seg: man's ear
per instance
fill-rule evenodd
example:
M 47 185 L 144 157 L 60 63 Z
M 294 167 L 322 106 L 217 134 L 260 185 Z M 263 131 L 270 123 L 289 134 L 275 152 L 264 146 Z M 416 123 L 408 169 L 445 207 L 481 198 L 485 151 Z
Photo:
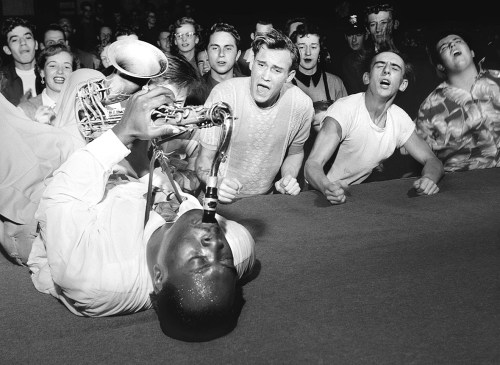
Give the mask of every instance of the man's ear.
M 35 48 L 33 49 L 38 50 L 38 47 L 39 45 L 37 41 L 35 41 Z
M 45 47 L 44 43 L 40 42 L 42 43 L 39 43 L 39 48 L 40 50 L 44 50 L 45 48 Z
M 364 85 L 368 85 L 369 83 L 369 73 L 367 72 L 366 71 L 363 75 L 363 81 Z
M 403 79 L 403 80 L 399 87 L 399 91 L 404 92 L 406 89 L 408 85 L 408 81 L 407 79 Z
M 394 20 L 393 25 L 393 29 L 397 29 L 399 26 L 399 20 L 395 19 L 397 20 Z
M 153 281 L 154 289 L 155 293 L 156 293 L 160 292 L 163 286 L 163 273 L 159 265 L 155 264 L 153 268 Z
M 240 58 L 241 54 L 241 50 L 238 50 L 236 56 L 236 58 L 234 59 L 238 60 Z
M 3 51 L 8 55 L 12 55 L 12 52 L 11 52 L 9 47 L 5 45 L 4 47 L 3 45 Z
M 255 38 L 255 35 L 253 31 L 250 35 L 250 37 L 252 40 L 252 42 Z
M 290 71 L 288 75 L 286 83 L 287 82 L 291 82 L 294 77 L 295 77 L 296 73 L 296 72 L 297 71 L 293 70 L 291 71 Z
M 436 68 L 441 72 L 445 72 L 445 69 L 443 65 L 441 64 L 437 64 Z
M 470 50 L 472 58 L 475 58 L 475 54 L 473 50 L 472 49 Z

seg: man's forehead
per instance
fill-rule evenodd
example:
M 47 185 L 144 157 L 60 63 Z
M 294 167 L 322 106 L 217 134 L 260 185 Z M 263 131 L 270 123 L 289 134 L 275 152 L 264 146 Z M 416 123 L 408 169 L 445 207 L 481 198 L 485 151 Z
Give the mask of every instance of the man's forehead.
M 33 33 L 29 28 L 22 26 L 18 26 L 14 28 L 8 33 L 8 38 L 15 37 L 13 36 L 18 36 L 33 35 Z
M 220 44 L 224 43 L 225 45 L 229 44 L 232 45 L 236 45 L 236 41 L 233 35 L 230 33 L 223 31 L 217 31 L 219 32 L 214 32 L 210 37 L 210 44 Z
M 46 40 L 64 40 L 64 34 L 62 31 L 56 30 L 50 30 L 46 32 L 44 38 Z
M 263 24 L 257 23 L 256 26 L 256 32 L 259 33 L 269 33 L 273 27 L 272 24 Z
M 390 63 L 398 65 L 402 68 L 404 67 L 404 62 L 402 58 L 398 55 L 392 52 L 382 52 L 376 56 L 373 62 L 374 64 L 379 63 Z
M 270 65 L 282 68 L 288 70 L 291 68 L 292 63 L 292 59 L 290 51 L 282 49 L 270 49 L 264 45 L 260 49 L 255 57 L 257 61 L 261 61 L 265 62 Z
M 368 17 L 368 21 L 380 21 L 385 20 L 392 19 L 392 15 L 391 12 L 385 11 L 379 11 L 381 12 L 369 14 Z

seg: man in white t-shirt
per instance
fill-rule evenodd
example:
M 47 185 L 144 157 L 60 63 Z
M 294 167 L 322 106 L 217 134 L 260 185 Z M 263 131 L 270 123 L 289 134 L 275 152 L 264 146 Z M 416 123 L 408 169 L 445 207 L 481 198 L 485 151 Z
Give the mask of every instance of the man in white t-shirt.
M 238 77 L 223 81 L 215 86 L 205 102 L 206 107 L 218 102 L 225 102 L 231 106 L 235 118 L 233 130 L 226 159 L 221 163 L 219 173 L 219 202 L 230 203 L 241 198 L 270 193 L 274 186 L 279 193 L 291 195 L 299 195 L 300 189 L 297 177 L 302 165 L 304 154 L 304 144 L 309 136 L 314 110 L 311 99 L 301 90 L 290 82 L 293 78 L 299 62 L 299 51 L 290 39 L 279 31 L 272 29 L 269 33 L 256 37 L 252 44 L 255 54 L 251 77 Z M 200 130 L 201 147 L 196 163 L 196 172 L 201 181 L 206 182 L 219 145 L 220 127 L 213 127 Z
M 5 20 L 2 25 L 2 34 L 3 50 L 7 55 L 12 56 L 12 62 L 2 67 L 0 71 L 3 75 L 6 81 L 1 92 L 11 103 L 17 106 L 20 102 L 28 99 L 41 93 L 44 87 L 41 82 L 41 78 L 35 67 L 35 53 L 38 48 L 38 44 L 34 36 L 35 30 L 35 26 L 25 19 L 17 17 L 10 17 Z
M 408 84 L 407 75 L 407 64 L 400 54 L 390 51 L 384 51 L 376 54 L 371 60 L 370 71 L 363 74 L 363 81 L 367 86 L 367 91 L 342 98 L 338 100 L 328 108 L 320 131 L 317 137 L 311 153 L 305 164 L 305 177 L 312 187 L 322 192 L 332 204 L 344 203 L 346 199 L 345 192 L 349 184 L 355 184 L 363 182 L 383 160 L 391 156 L 396 148 L 403 147 L 419 162 L 423 165 L 422 176 L 412 184 L 418 195 L 430 195 L 439 192 L 437 184 L 444 173 L 443 166 L 423 140 L 416 133 L 414 123 L 405 111 L 393 103 L 398 91 L 404 92 Z M 330 170 L 325 175 L 324 166 L 338 149 L 338 151 Z

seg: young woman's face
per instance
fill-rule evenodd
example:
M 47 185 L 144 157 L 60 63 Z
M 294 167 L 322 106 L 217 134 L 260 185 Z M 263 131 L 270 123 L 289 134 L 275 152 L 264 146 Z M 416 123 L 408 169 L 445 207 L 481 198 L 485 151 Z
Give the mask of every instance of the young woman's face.
M 47 58 L 44 68 L 41 72 L 41 76 L 45 79 L 46 87 L 51 90 L 59 93 L 62 89 L 65 82 L 69 77 L 73 70 L 73 59 L 72 55 L 64 51 L 57 54 L 51 56 Z

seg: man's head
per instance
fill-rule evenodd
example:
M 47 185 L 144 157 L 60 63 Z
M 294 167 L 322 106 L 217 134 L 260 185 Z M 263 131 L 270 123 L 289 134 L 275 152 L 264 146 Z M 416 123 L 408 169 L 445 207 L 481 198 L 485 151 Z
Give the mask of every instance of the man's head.
M 367 28 L 373 41 L 377 46 L 392 42 L 393 40 L 393 30 L 397 29 L 399 25 L 399 21 L 395 19 L 394 6 L 388 2 L 376 2 L 369 2 L 365 8 L 365 19 Z
M 232 72 L 235 64 L 241 53 L 240 49 L 240 36 L 234 26 L 226 23 L 215 23 L 211 28 L 209 32 L 207 47 L 208 58 L 211 69 L 216 73 L 220 75 L 224 75 Z
M 73 35 L 75 31 L 75 30 L 70 19 L 65 17 L 61 17 L 63 18 L 59 18 L 58 22 L 59 26 L 63 29 L 65 36 L 66 40 L 69 42 Z
M 173 35 L 174 43 L 178 50 L 182 54 L 186 54 L 194 50 L 196 45 L 200 40 L 201 26 L 195 22 L 195 20 L 189 17 L 183 17 L 175 21 L 176 22 L 169 27 Z
M 155 12 L 150 10 L 146 14 L 146 23 L 149 28 L 151 28 L 155 27 L 157 19 L 156 17 L 156 13 Z
M 299 68 L 302 72 L 306 72 L 307 74 L 311 74 L 315 72 L 317 68 L 321 51 L 321 35 L 319 26 L 311 22 L 305 22 L 297 27 L 296 31 L 292 33 L 291 39 L 297 47 L 300 53 L 300 61 Z
M 238 275 L 230 243 L 231 235 L 231 226 L 217 223 L 202 223 L 203 211 L 198 209 L 185 211 L 171 227 L 165 225 L 154 232 L 148 244 L 159 247 L 155 256 L 148 262 L 152 271 L 154 290 L 152 300 L 160 321 L 161 330 L 168 336 L 186 341 L 206 341 L 225 335 L 235 327 L 239 311 L 238 306 L 242 304 L 241 294 L 237 286 Z M 238 233 L 246 233 L 240 239 L 253 241 L 248 231 L 238 224 Z
M 271 106 L 276 102 L 285 83 L 290 82 L 293 78 L 298 67 L 300 57 L 298 49 L 288 37 L 276 29 L 272 29 L 269 33 L 256 37 L 252 43 L 252 47 L 255 57 L 252 67 L 251 74 L 251 94 L 254 100 L 259 107 L 264 108 Z
M 99 43 L 103 46 L 107 46 L 106 45 L 111 43 L 112 41 L 113 35 L 113 31 L 111 27 L 107 25 L 102 25 L 99 30 L 98 39 Z
M 408 87 L 408 79 L 412 72 L 410 64 L 406 60 L 406 56 L 401 53 L 394 51 L 383 51 L 375 54 L 375 56 L 371 58 L 369 65 L 369 70 L 363 74 L 363 81 L 365 85 L 368 85 L 368 91 L 380 97 L 389 99 L 395 96 L 399 90 L 402 92 Z
M 352 14 L 344 19 L 343 29 L 345 38 L 350 48 L 354 51 L 359 51 L 364 49 L 364 43 L 368 36 L 366 29 L 362 23 L 360 17 L 356 14 Z
M 24 69 L 30 69 L 34 67 L 35 63 L 35 53 L 38 48 L 38 44 L 34 37 L 35 31 L 35 26 L 26 19 L 17 17 L 10 17 L 5 20 L 2 25 L 2 30 L 3 50 L 7 55 L 11 55 L 17 68 Z
M 131 39 L 137 40 L 139 39 L 138 35 L 131 27 L 125 26 L 121 26 L 116 29 L 115 37 L 116 41 L 120 40 Z
M 205 47 L 196 47 L 196 56 L 195 54 L 197 67 L 201 75 L 203 75 L 208 72 L 209 72 L 211 68 L 210 66 L 209 59 L 207 51 Z
M 475 53 L 471 48 L 470 37 L 463 31 L 451 29 L 432 32 L 427 43 L 427 49 L 432 63 L 436 68 L 440 76 L 450 75 L 448 74 L 458 73 L 467 68 L 476 67 L 474 61 Z
M 266 19 L 261 19 L 256 22 L 254 33 L 253 31 L 250 36 L 253 42 L 257 36 L 259 36 L 264 35 L 270 32 L 273 28 L 273 24 L 270 20 Z
M 65 35 L 64 30 L 59 24 L 52 23 L 45 27 L 41 36 L 41 42 L 39 43 L 40 51 L 47 47 L 53 45 L 58 44 L 62 44 L 67 45 L 68 43 Z
M 168 67 L 165 73 L 158 77 L 151 79 L 150 84 L 159 85 L 171 89 L 174 95 L 176 106 L 183 106 L 188 95 L 192 93 L 194 89 L 200 86 L 201 82 L 201 78 L 199 74 L 195 69 L 184 57 L 170 54 L 167 54 L 168 63 Z
M 158 35 L 157 45 L 163 52 L 167 53 L 170 53 L 171 49 L 171 35 L 170 31 L 166 29 L 161 29 Z

